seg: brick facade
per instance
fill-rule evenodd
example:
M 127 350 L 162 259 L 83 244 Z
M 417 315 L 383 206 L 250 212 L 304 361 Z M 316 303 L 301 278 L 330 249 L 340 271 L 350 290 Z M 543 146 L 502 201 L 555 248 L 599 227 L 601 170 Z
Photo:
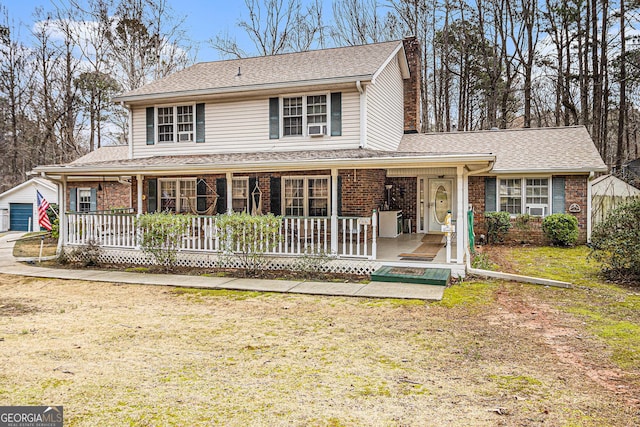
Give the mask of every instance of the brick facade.
M 386 171 L 382 169 L 360 170 L 350 170 L 338 170 L 342 188 L 341 197 L 341 216 L 370 216 L 374 209 L 379 209 L 385 198 L 385 183 Z M 331 176 L 331 170 L 314 170 L 308 171 L 274 172 L 245 174 L 237 172 L 233 177 L 242 177 L 257 178 L 262 197 L 263 213 L 271 212 L 271 178 L 281 178 L 285 176 Z M 217 178 L 226 178 L 226 174 L 197 175 L 198 179 L 205 179 L 209 188 L 214 191 L 207 191 L 207 205 L 211 204 L 215 196 L 216 182 Z M 132 190 L 133 198 L 131 206 L 137 211 L 137 180 L 132 178 Z M 144 178 L 143 191 L 145 202 L 143 206 L 143 212 L 147 212 L 146 197 L 148 193 L 148 178 Z M 188 178 L 185 176 L 163 177 L 164 178 Z M 248 192 L 253 193 L 254 188 L 250 188 Z
M 116 181 L 88 181 L 84 182 L 72 182 L 67 185 L 66 204 L 66 209 L 72 211 L 76 210 L 78 206 L 70 207 L 71 199 L 71 191 L 75 191 L 79 188 L 87 188 L 96 189 L 97 203 L 96 209 L 100 211 L 113 209 L 130 208 L 132 201 L 131 193 L 132 185 L 128 183 L 123 183 Z
M 579 235 L 579 242 L 582 243 L 586 242 L 587 207 L 587 195 L 588 177 L 585 175 L 569 175 L 563 177 L 565 180 L 565 212 L 574 215 L 578 219 Z M 484 221 L 485 203 L 485 177 L 473 176 L 469 178 L 469 202 L 473 207 L 475 216 L 474 225 L 474 231 L 477 237 L 481 234 L 486 234 L 486 225 Z M 507 241 L 520 243 L 522 242 L 542 245 L 548 243 L 542 231 L 542 218 L 534 218 L 530 219 L 527 227 L 524 227 L 518 223 L 516 219 L 512 219 L 512 227 L 507 236 Z M 580 212 L 574 213 L 569 212 L 569 207 L 573 204 L 577 204 L 580 208 Z

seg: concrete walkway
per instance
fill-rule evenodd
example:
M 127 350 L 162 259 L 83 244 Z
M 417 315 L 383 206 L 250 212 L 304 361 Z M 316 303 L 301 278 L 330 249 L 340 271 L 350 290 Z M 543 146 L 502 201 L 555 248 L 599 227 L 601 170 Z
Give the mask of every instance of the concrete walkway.
M 442 300 L 444 287 L 440 286 L 402 283 L 371 282 L 367 284 L 305 281 L 295 280 L 270 280 L 161 274 L 152 274 L 106 270 L 68 269 L 45 268 L 16 262 L 12 255 L 13 241 L 22 234 L 18 233 L 10 233 L 0 236 L 0 273 L 34 277 L 134 284 L 211 289 L 223 289 L 247 291 L 275 292 L 338 296 L 435 300 Z

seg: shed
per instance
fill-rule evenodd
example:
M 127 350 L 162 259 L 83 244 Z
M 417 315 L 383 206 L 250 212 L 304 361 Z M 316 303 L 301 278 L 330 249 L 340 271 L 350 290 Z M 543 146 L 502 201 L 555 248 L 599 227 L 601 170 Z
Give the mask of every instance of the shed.
M 0 232 L 9 231 L 29 231 L 38 229 L 37 224 L 38 212 L 36 190 L 39 190 L 43 197 L 51 204 L 58 204 L 58 190 L 57 185 L 48 180 L 42 178 L 36 177 L 14 187 L 0 194 Z
M 634 187 L 622 180 L 614 176 L 609 174 L 597 178 L 592 181 L 592 220 L 594 225 L 604 220 L 610 211 L 625 203 L 635 200 L 640 200 L 640 189 Z

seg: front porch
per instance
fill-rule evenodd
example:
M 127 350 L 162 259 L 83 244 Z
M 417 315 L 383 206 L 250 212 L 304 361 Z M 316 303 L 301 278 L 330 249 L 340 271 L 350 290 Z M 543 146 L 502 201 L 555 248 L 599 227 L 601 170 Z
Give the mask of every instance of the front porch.
M 322 256 L 323 261 L 319 267 L 322 271 L 356 274 L 368 274 L 383 266 L 407 266 L 451 269 L 453 276 L 464 276 L 464 262 L 456 258 L 457 246 L 452 239 L 449 263 L 444 237 L 432 260 L 402 257 L 402 254 L 410 254 L 420 247 L 424 234 L 402 234 L 395 238 L 378 238 L 377 212 L 370 217 L 338 217 L 334 222 L 330 218 L 284 217 L 278 232 L 263 239 L 279 242 L 274 249 L 267 252 L 271 269 L 287 269 L 302 257 Z M 131 264 L 144 264 L 149 262 L 140 249 L 137 236 L 144 231 L 136 226 L 136 214 L 97 213 L 65 213 L 65 223 L 61 236 L 62 245 L 71 248 L 94 243 L 101 247 L 106 262 Z M 221 266 L 233 262 L 222 256 L 224 249 L 221 244 L 216 226 L 216 216 L 193 216 L 179 247 L 179 265 L 197 267 Z

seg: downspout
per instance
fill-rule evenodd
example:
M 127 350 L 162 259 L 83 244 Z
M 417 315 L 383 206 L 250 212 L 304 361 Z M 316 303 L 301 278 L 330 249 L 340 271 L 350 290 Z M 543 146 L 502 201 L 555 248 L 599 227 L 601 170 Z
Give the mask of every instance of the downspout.
M 464 247 L 466 262 L 466 268 L 467 272 L 472 272 L 471 261 L 471 254 L 469 249 L 468 232 L 468 226 L 465 221 L 463 231 L 465 234 L 464 242 Z M 491 161 L 488 166 L 475 171 L 471 171 L 466 174 L 467 190 L 467 196 L 468 194 L 468 177 L 482 174 L 492 170 L 495 161 Z M 466 208 L 468 211 L 468 202 Z
M 366 148 L 367 134 L 367 102 L 365 90 L 360 80 L 356 80 L 356 87 L 360 95 L 360 148 Z
M 120 105 L 128 110 L 128 133 L 127 131 L 128 157 L 129 159 L 133 159 L 133 113 L 131 107 L 122 101 Z

